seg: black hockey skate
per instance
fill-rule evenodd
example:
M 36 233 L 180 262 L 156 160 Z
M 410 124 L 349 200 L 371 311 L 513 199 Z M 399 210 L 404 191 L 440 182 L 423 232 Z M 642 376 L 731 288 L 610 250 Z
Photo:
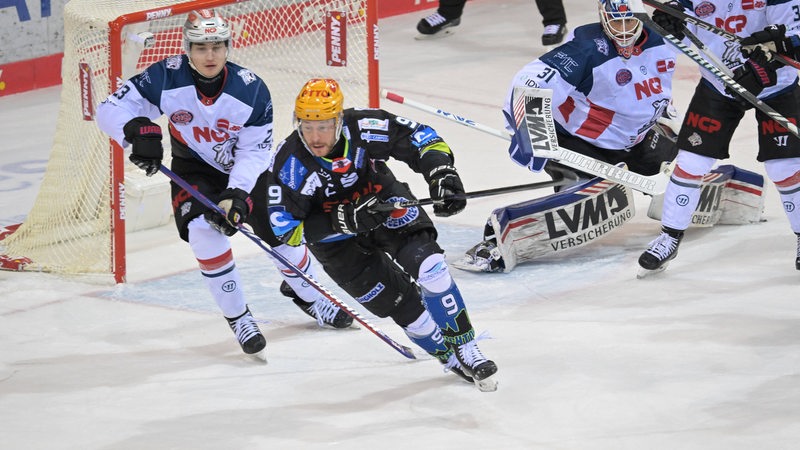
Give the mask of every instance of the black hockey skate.
M 561 43 L 567 33 L 567 28 L 565 24 L 554 24 L 545 26 L 543 35 L 542 36 L 542 46 L 551 46 L 556 45 Z
M 797 233 L 797 252 L 796 256 L 795 265 L 797 270 L 800 270 L 800 233 Z
M 417 30 L 422 36 L 418 37 L 418 39 L 427 39 L 435 37 L 443 37 L 453 33 L 448 28 L 454 27 L 460 25 L 460 18 L 456 18 L 448 19 L 437 12 L 422 19 L 421 19 L 417 25 Z
M 460 365 L 464 375 L 471 377 L 478 388 L 482 391 L 495 391 L 497 388 L 497 382 L 491 378 L 497 371 L 497 367 L 495 363 L 484 356 L 481 352 L 477 345 L 477 338 L 470 341 L 455 348 L 454 353 Z
M 662 227 L 662 232 L 655 240 L 651 241 L 646 251 L 641 254 L 638 261 L 641 268 L 636 277 L 642 278 L 651 274 L 660 272 L 666 269 L 669 261 L 676 257 L 678 248 L 684 234 L 682 230 L 677 230 L 666 227 Z
M 243 314 L 235 318 L 226 318 L 230 327 L 234 333 L 244 353 L 251 355 L 257 355 L 265 349 L 266 345 L 266 341 L 251 313 L 248 306 Z
M 451 372 L 455 374 L 470 384 L 474 383 L 474 379 L 470 376 L 465 373 L 461 365 L 455 355 L 455 351 L 451 349 L 446 355 L 435 355 L 439 360 L 445 367 L 445 372 Z
M 318 322 L 320 326 L 328 325 L 337 328 L 346 328 L 352 326 L 353 318 L 329 300 L 325 298 L 321 298 L 315 302 L 307 302 L 298 297 L 285 280 L 280 284 L 280 292 L 285 296 L 291 298 L 293 302 L 303 311 Z

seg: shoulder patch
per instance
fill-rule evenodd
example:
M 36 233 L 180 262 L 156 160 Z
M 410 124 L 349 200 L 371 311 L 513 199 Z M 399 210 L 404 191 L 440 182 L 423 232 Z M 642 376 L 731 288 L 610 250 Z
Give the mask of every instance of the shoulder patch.
M 182 64 L 182 56 L 178 55 L 175 55 L 170 57 L 166 59 L 165 64 L 167 68 L 173 70 L 177 70 L 181 68 Z
M 257 80 L 257 76 L 254 73 L 247 69 L 241 68 L 237 73 L 237 74 L 243 81 L 245 85 L 248 85 Z

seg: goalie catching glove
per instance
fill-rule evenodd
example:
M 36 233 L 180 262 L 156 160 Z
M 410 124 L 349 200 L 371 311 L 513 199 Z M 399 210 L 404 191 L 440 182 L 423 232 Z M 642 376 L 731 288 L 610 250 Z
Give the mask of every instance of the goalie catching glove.
M 753 51 L 759 47 L 773 53 L 777 53 L 797 60 L 800 47 L 800 37 L 793 35 L 789 37 L 786 36 L 786 26 L 782 24 L 778 25 L 770 25 L 766 27 L 762 31 L 758 31 L 749 36 L 741 40 L 741 53 L 748 58 Z
M 227 236 L 231 236 L 236 233 L 238 227 L 246 221 L 253 208 L 253 203 L 248 193 L 241 189 L 237 188 L 229 188 L 220 193 L 218 205 L 225 213 L 225 216 L 215 211 L 209 211 L 205 213 L 205 220 L 214 228 Z
M 163 156 L 162 135 L 161 127 L 146 117 L 136 117 L 125 124 L 123 131 L 126 140 L 132 144 L 132 152 L 128 159 L 145 172 L 147 176 L 151 176 L 159 170 Z
M 445 217 L 457 214 L 465 209 L 467 202 L 463 185 L 458 174 L 454 166 L 448 165 L 444 165 L 435 168 L 428 174 L 430 198 L 434 201 L 433 205 L 434 215 L 441 217 Z
M 334 230 L 343 234 L 352 234 L 365 233 L 377 228 L 385 222 L 391 215 L 393 211 L 379 211 L 371 208 L 383 202 L 374 194 L 360 196 L 354 203 L 340 204 L 331 212 L 331 219 Z

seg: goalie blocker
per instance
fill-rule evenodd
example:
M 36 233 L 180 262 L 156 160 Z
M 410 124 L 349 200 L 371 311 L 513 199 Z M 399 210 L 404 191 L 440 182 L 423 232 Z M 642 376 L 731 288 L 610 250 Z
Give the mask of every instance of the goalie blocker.
M 548 196 L 496 209 L 491 213 L 484 232 L 484 241 L 467 251 L 463 259 L 452 264 L 459 269 L 480 272 L 511 272 L 518 264 L 535 259 L 556 255 L 585 246 L 603 238 L 618 229 L 635 215 L 632 188 L 600 178 L 595 178 Z M 701 200 L 692 218 L 693 226 L 708 227 L 718 224 L 741 224 L 756 223 L 761 220 L 764 201 L 763 176 L 731 165 L 723 165 L 712 171 L 703 179 Z M 663 198 L 662 194 L 652 198 L 647 217 L 659 220 Z

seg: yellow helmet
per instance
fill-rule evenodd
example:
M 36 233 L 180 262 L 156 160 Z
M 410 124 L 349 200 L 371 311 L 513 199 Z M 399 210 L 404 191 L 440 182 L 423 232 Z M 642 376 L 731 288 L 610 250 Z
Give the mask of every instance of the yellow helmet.
M 296 99 L 295 106 L 295 120 L 299 121 L 304 120 L 316 120 L 339 119 L 342 113 L 344 97 L 338 83 L 332 79 L 327 79 L 315 78 L 306 82 L 302 88 Z

